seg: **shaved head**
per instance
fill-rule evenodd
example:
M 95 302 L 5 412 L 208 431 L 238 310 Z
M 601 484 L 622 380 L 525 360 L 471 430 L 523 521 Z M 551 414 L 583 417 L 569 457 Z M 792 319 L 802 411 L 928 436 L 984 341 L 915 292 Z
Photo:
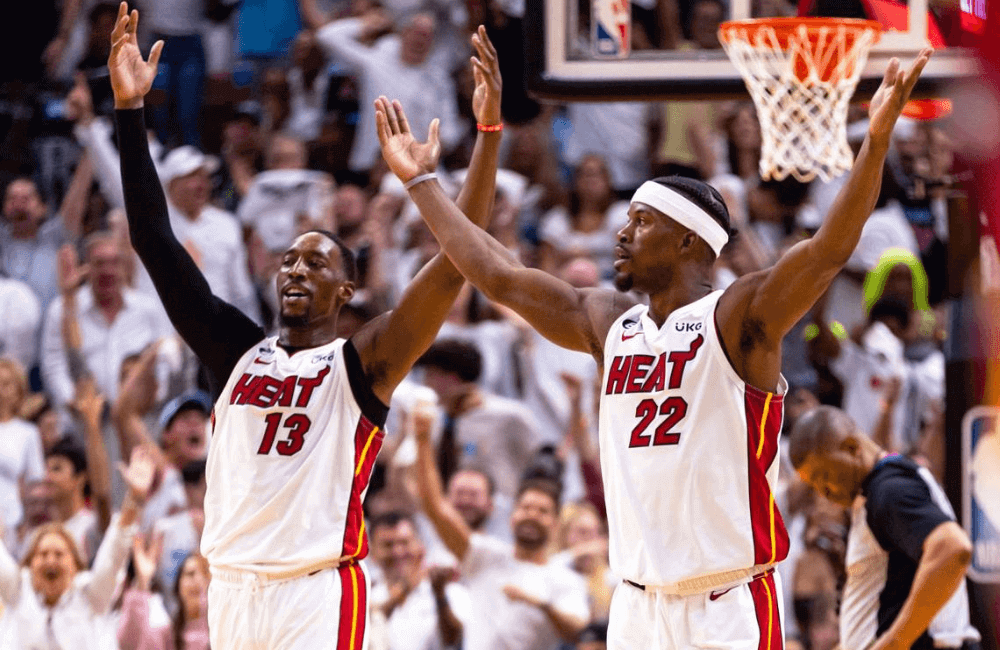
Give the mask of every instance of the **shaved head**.
M 858 437 L 861 435 L 854 421 L 842 410 L 828 406 L 820 406 L 799 417 L 789 436 L 789 455 L 794 468 L 800 468 L 811 454 L 819 454 L 837 449 L 848 436 Z

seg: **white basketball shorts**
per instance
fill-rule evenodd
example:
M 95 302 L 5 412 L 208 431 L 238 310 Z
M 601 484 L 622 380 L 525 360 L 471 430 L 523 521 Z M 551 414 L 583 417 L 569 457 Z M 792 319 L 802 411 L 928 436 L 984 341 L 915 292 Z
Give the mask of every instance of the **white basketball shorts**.
M 368 650 L 368 597 L 370 585 L 361 564 L 354 563 L 297 577 L 274 580 L 254 573 L 213 569 L 208 594 L 208 617 L 211 647 L 216 650 Z
M 782 598 L 779 575 L 772 571 L 765 575 L 730 588 L 683 596 L 666 594 L 653 588 L 641 589 L 629 583 L 620 584 L 613 595 L 609 618 L 607 650 L 634 650 L 638 648 L 661 650 L 678 650 L 690 648 L 703 648 L 743 650 L 783 650 Z

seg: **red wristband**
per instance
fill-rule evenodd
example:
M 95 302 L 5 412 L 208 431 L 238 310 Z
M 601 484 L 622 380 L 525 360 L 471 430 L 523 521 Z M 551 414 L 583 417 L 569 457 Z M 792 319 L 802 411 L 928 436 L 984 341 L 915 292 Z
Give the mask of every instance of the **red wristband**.
M 481 132 L 498 132 L 503 131 L 504 125 L 501 121 L 500 123 L 489 125 L 485 124 L 477 123 L 477 130 Z

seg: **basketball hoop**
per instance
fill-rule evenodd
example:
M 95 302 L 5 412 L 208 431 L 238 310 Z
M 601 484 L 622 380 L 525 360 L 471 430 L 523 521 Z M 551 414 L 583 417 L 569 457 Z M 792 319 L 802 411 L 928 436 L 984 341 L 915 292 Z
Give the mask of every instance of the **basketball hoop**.
M 771 18 L 727 22 L 720 25 L 720 40 L 728 55 L 744 79 L 757 110 L 762 130 L 761 177 L 766 180 L 780 180 L 790 175 L 803 183 L 818 177 L 829 180 L 849 170 L 853 162 L 853 155 L 846 138 L 847 110 L 871 48 L 880 39 L 881 27 L 877 21 L 827 18 Z

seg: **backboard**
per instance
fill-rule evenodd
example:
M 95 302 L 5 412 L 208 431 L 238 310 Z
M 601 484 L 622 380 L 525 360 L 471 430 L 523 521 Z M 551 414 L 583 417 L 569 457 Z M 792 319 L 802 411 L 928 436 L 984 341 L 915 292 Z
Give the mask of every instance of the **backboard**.
M 528 91 L 538 98 L 567 101 L 594 101 L 747 98 L 743 80 L 722 49 L 696 45 L 699 40 L 684 28 L 692 24 L 693 8 L 702 3 L 715 4 L 722 20 L 769 17 L 792 14 L 833 15 L 824 11 L 824 5 L 849 5 L 853 3 L 818 0 L 802 0 L 798 6 L 781 0 L 642 0 L 632 2 L 631 30 L 660 31 L 653 43 L 675 43 L 674 49 L 615 48 L 610 41 L 623 39 L 616 31 L 598 28 L 607 20 L 606 5 L 620 9 L 615 0 L 526 0 L 525 29 Z M 978 74 L 971 47 L 982 34 L 986 0 L 959 0 L 928 12 L 928 4 L 944 0 L 909 0 L 907 7 L 901 0 L 855 0 L 854 17 L 867 17 L 897 29 L 885 29 L 879 42 L 872 51 L 858 87 L 857 99 L 869 97 L 877 88 L 889 60 L 895 56 L 906 62 L 929 42 L 938 49 L 922 75 L 915 97 L 941 94 L 951 81 Z M 670 24 L 682 26 L 682 31 L 664 27 L 663 13 L 665 5 L 681 15 Z M 675 38 L 663 38 L 663 32 L 672 32 Z M 591 21 L 593 15 L 606 19 Z

